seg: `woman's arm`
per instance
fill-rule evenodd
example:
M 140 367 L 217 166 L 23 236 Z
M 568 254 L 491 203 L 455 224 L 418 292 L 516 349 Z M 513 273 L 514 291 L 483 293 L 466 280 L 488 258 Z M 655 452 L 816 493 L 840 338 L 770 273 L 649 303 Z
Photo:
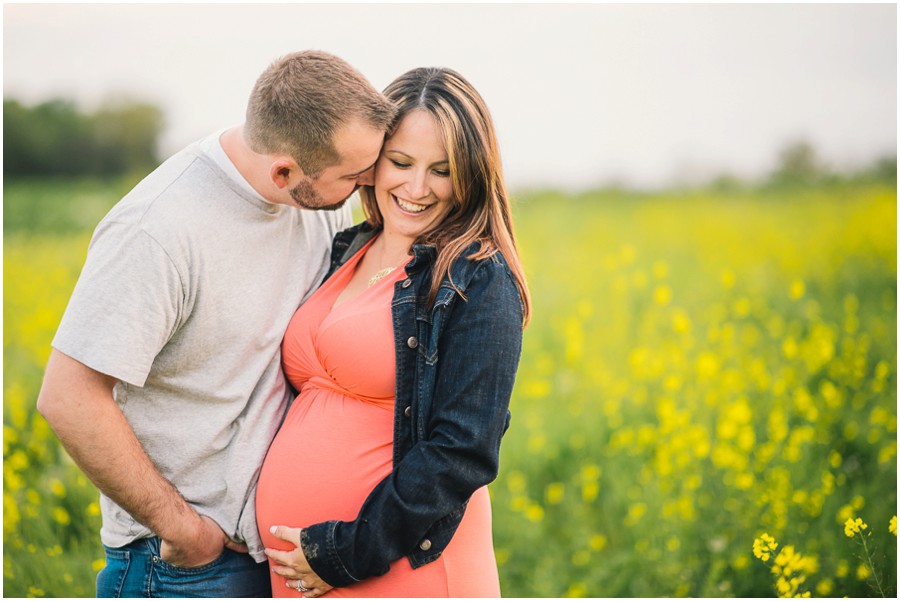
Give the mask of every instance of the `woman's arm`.
M 457 301 L 452 308 L 439 341 L 434 397 L 427 425 L 427 438 L 416 443 L 388 476 L 377 485 L 366 499 L 356 519 L 348 522 L 332 521 L 312 525 L 301 532 L 300 537 L 308 564 L 315 573 L 331 586 L 343 586 L 388 572 L 390 563 L 412 552 L 435 522 L 462 507 L 474 491 L 494 480 L 498 474 L 500 440 L 507 426 L 508 407 L 521 350 L 522 312 L 518 291 L 504 264 L 487 261 L 476 272 L 466 291 L 467 301 Z M 278 555 L 287 565 L 300 567 L 305 561 L 291 561 L 283 554 Z M 283 570 L 282 575 L 309 573 L 306 569 L 299 571 Z

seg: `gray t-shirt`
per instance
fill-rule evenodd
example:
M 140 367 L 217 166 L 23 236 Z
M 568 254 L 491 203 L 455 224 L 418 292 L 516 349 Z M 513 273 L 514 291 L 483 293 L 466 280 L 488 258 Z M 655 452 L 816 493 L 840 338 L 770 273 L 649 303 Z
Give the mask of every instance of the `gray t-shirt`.
M 219 143 L 217 138 L 196 143 L 169 159 L 125 196 L 98 225 L 89 247 L 87 259 L 52 345 L 58 350 L 96 370 L 121 380 L 114 389 L 116 400 L 151 459 L 197 511 L 214 519 L 233 540 L 246 542 L 257 562 L 266 560 L 255 521 L 255 489 L 263 459 L 293 395 L 282 373 L 280 347 L 285 329 L 298 306 L 316 288 L 326 273 L 333 234 L 351 224 L 349 206 L 337 211 L 311 211 L 267 202 L 220 168 L 208 148 Z M 107 497 L 101 494 L 102 543 L 115 548 L 152 533 Z

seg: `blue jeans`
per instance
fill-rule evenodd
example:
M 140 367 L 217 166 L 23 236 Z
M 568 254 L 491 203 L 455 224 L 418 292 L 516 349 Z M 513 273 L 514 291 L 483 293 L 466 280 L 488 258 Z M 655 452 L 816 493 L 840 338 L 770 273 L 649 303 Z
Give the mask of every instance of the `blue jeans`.
M 258 563 L 247 554 L 235 552 L 226 548 L 220 556 L 207 565 L 189 568 L 177 567 L 162 560 L 159 552 L 160 540 L 157 536 L 138 540 L 121 548 L 105 547 L 107 563 L 97 576 L 97 597 L 215 597 L 222 598 L 245 597 L 271 597 L 271 584 L 268 562 Z

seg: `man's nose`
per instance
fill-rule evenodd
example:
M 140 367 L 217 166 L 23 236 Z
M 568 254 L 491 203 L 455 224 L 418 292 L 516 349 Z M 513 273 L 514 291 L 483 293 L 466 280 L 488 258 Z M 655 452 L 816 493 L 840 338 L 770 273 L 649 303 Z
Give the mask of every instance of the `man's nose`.
M 359 175 L 357 179 L 357 184 L 359 185 L 374 186 L 374 166 Z

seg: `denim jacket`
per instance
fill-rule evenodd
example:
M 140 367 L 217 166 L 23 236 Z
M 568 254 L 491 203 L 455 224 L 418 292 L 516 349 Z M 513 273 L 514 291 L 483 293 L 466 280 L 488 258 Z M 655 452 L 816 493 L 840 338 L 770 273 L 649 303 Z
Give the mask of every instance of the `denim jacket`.
M 301 545 L 311 568 L 331 586 L 341 587 L 388 572 L 390 563 L 405 555 L 414 569 L 438 559 L 461 522 L 469 498 L 477 489 L 493 481 L 498 473 L 500 440 L 510 424 L 509 403 L 521 351 L 523 308 L 515 281 L 500 252 L 479 262 L 461 258 L 450 267 L 453 281 L 465 296 L 464 300 L 445 278 L 433 307 L 426 306 L 436 252 L 433 246 L 413 245 L 413 259 L 406 265 L 407 278 L 396 283 L 391 307 L 396 355 L 396 392 L 392 473 L 372 490 L 354 521 L 332 521 L 315 524 L 301 531 Z M 335 235 L 330 275 L 377 233 L 366 222 Z M 469 256 L 478 248 L 476 243 L 463 256 Z

